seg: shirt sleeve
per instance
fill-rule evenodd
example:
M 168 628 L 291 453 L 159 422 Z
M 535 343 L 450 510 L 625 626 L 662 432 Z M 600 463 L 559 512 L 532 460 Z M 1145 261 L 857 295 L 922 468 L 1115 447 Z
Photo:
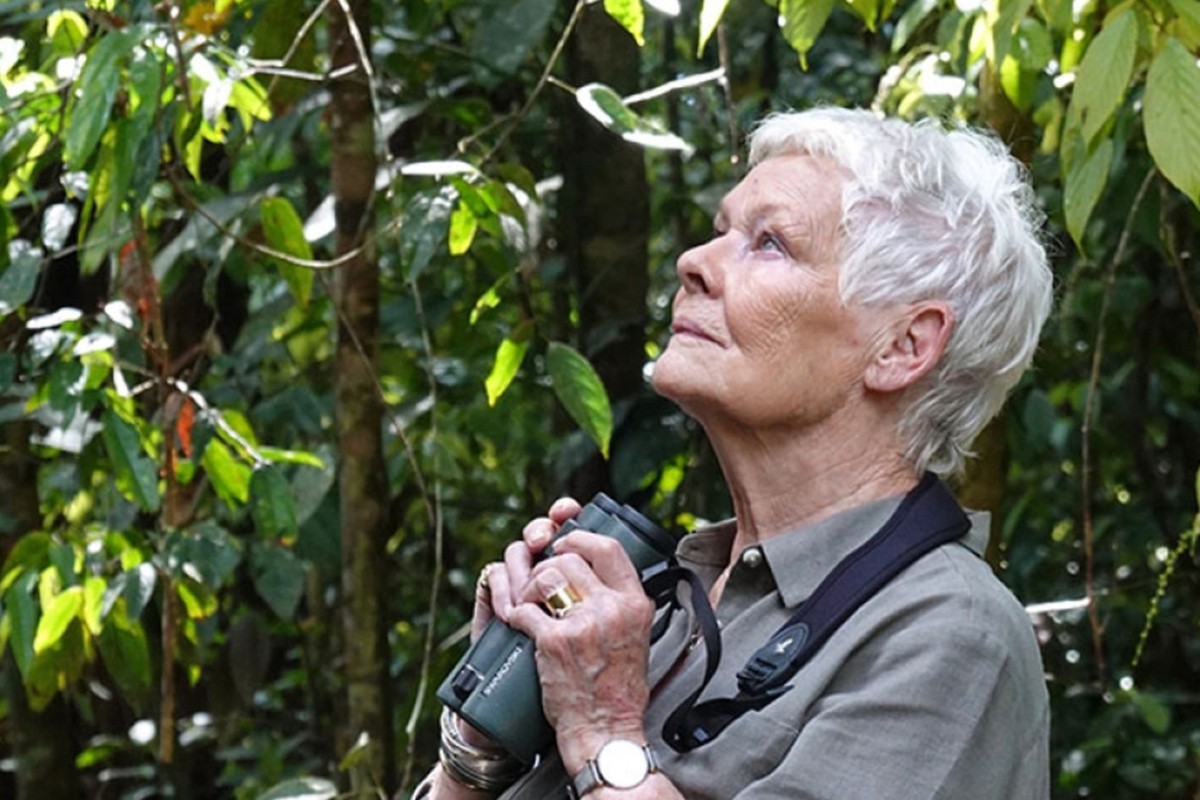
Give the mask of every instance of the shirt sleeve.
M 976 800 L 1045 800 L 1049 795 L 1046 704 L 1032 694 L 1034 688 L 1014 675 L 1007 647 L 985 631 L 939 624 L 912 627 L 867 643 L 847 660 L 802 724 L 800 732 L 778 768 L 738 793 L 737 800 Z

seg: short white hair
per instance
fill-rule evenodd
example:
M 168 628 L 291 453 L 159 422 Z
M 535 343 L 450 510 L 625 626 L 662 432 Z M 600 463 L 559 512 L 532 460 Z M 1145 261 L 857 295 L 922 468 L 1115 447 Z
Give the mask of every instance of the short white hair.
M 753 165 L 773 156 L 804 154 L 831 160 L 845 176 L 842 197 L 842 257 L 839 285 L 842 302 L 876 306 L 940 299 L 950 305 L 957 324 L 941 360 L 916 388 L 899 424 L 906 457 L 919 471 L 930 470 L 947 476 L 961 472 L 973 440 L 999 410 L 1033 358 L 1041 329 L 1052 307 L 1053 283 L 1041 232 L 1044 216 L 1036 204 L 1024 167 L 996 137 L 961 126 L 949 128 L 932 118 L 915 123 L 881 117 L 866 110 L 820 108 L 767 116 L 751 135 L 750 160 Z

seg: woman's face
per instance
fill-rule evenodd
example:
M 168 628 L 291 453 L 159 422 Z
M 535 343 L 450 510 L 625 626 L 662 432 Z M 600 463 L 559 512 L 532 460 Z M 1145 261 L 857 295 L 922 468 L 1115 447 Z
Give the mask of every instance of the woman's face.
M 658 392 L 674 400 L 705 425 L 728 423 L 758 429 L 810 427 L 830 417 L 860 393 L 867 352 L 864 312 L 843 306 L 838 293 L 841 175 L 831 162 L 807 156 L 779 156 L 762 161 L 722 200 L 711 241 L 685 252 L 676 263 L 681 284 L 674 301 L 671 339 L 655 367 L 653 381 Z

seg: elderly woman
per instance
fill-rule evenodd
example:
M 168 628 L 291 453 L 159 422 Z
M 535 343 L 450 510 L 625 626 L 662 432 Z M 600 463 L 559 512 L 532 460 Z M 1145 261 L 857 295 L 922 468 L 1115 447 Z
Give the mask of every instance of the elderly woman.
M 816 798 L 827 800 L 1025 800 L 1048 797 L 1048 708 L 1037 644 L 1025 613 L 981 559 L 989 530 L 986 515 L 973 515 L 954 536 L 900 569 L 852 610 L 788 682 L 790 689 L 732 718 L 684 748 L 672 716 L 704 685 L 702 700 L 738 696 L 738 671 L 770 640 L 783 652 L 795 639 L 772 637 L 845 558 L 891 526 L 927 524 L 904 519 L 921 488 L 961 469 L 972 442 L 1028 366 L 1051 301 L 1051 277 L 1036 228 L 1040 220 L 1020 167 L 995 140 L 967 130 L 881 119 L 864 111 L 824 109 L 771 116 L 752 134 L 750 172 L 720 203 L 711 240 L 680 256 L 671 340 L 654 368 L 653 386 L 701 423 L 713 445 L 732 496 L 736 518 L 689 534 L 680 543 L 676 558 L 700 577 L 717 618 L 722 655 L 714 666 L 698 641 L 695 602 L 650 646 L 655 610 L 628 558 L 613 540 L 580 529 L 558 539 L 551 559 L 537 556 L 579 504 L 561 499 L 489 568 L 477 597 L 475 630 L 494 615 L 533 638 L 544 709 L 557 746 L 524 775 L 484 735 L 452 716 L 443 729 L 442 763 L 416 794 L 438 799 L 585 797 L 589 800 Z M 566 615 L 548 615 L 542 605 L 552 596 L 572 606 Z M 483 773 L 503 779 L 463 780 Z

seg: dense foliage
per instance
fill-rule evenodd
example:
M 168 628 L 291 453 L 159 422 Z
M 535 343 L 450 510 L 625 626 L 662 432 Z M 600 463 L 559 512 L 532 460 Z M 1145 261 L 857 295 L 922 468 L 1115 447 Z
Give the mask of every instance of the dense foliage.
M 476 570 L 559 492 L 607 489 L 677 528 L 728 512 L 714 462 L 693 425 L 638 380 L 664 338 L 676 253 L 707 235 L 714 203 L 741 173 L 741 135 L 767 111 L 829 102 L 991 126 L 1027 162 L 1048 216 L 1059 302 L 1034 370 L 981 447 L 980 464 L 961 490 L 996 511 L 994 565 L 1036 621 L 1053 698 L 1055 797 L 1192 798 L 1200 796 L 1200 583 L 1197 579 L 1200 310 L 1194 296 L 1200 191 L 1200 9 L 1194 0 L 910 0 L 710 0 L 681 9 L 666 0 L 560 4 L 550 0 L 163 0 L 0 0 L 0 647 L 5 693 L 0 710 L 1 795 L 16 786 L 31 797 L 280 797 L 409 787 L 432 760 L 436 707 L 430 686 L 459 655 Z M 380 762 L 348 720 L 349 642 L 339 610 L 356 583 L 345 562 L 339 435 L 353 421 L 335 395 L 337 342 L 352 341 L 368 364 L 382 409 L 387 498 L 386 565 L 380 601 L 387 626 L 386 723 L 397 744 Z M 369 200 L 360 242 L 347 252 L 334 241 L 346 214 L 332 102 L 353 81 L 370 89 Z M 338 302 L 334 276 L 355 258 L 377 270 L 378 327 L 358 329 Z M 633 159 L 641 182 L 625 183 L 616 168 L 580 166 L 596 146 Z M 353 13 L 371 25 L 349 25 L 356 61 L 337 62 L 334 29 Z M 598 207 L 614 211 L 618 226 L 599 235 L 584 229 Z M 612 281 L 591 272 L 607 248 Z

